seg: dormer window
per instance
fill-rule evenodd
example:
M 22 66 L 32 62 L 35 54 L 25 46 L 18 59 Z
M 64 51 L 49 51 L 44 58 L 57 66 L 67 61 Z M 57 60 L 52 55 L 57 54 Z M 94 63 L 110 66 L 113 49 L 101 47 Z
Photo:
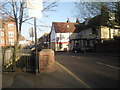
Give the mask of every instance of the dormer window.
M 109 20 L 113 21 L 114 19 L 115 21 L 115 13 L 109 13 Z
M 66 25 L 67 28 L 69 28 L 69 25 Z

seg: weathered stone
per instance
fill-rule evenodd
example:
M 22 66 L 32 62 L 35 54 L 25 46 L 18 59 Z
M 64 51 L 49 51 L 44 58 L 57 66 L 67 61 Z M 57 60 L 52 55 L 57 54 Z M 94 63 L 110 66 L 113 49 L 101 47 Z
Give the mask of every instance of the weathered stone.
M 40 72 L 51 72 L 55 70 L 54 67 L 54 60 L 55 62 L 54 55 L 54 51 L 51 49 L 43 49 L 39 54 L 39 66 Z

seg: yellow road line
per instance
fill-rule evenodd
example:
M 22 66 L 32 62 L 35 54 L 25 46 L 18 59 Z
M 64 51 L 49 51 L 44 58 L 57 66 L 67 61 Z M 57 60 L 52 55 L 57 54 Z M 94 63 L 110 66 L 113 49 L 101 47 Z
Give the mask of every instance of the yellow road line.
M 62 65 L 56 61 L 57 64 L 59 65 L 71 75 L 75 78 L 81 83 L 83 84 L 88 88 L 90 88 L 85 82 L 80 79 L 74 74 L 69 70 Z

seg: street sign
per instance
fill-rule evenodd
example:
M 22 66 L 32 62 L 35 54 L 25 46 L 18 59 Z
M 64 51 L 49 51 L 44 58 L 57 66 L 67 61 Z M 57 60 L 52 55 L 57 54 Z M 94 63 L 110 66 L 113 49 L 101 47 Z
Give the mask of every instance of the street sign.
M 28 8 L 31 9 L 37 9 L 42 10 L 43 9 L 42 0 L 28 0 L 27 5 Z
M 42 18 L 42 13 L 43 7 L 42 0 L 27 0 L 27 5 L 29 17 L 33 17 Z
M 29 29 L 29 33 L 30 37 L 34 37 L 33 27 Z

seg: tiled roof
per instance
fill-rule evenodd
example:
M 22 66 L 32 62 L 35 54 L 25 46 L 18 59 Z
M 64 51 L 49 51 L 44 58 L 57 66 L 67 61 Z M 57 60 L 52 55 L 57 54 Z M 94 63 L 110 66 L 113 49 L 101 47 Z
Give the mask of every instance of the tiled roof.
M 69 23 L 65 22 L 54 22 L 52 23 L 55 29 L 55 32 L 58 33 L 66 33 L 71 32 L 71 33 L 75 32 L 76 28 L 75 25 L 78 23 L 74 23 L 70 22 Z

